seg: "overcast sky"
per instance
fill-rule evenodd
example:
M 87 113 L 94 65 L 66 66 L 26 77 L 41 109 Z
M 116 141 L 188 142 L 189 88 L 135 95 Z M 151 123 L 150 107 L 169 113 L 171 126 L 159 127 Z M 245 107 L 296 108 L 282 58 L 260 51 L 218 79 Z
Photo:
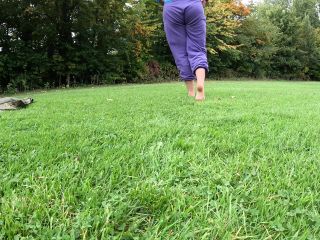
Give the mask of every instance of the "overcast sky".
M 252 1 L 250 0 L 243 0 L 242 1 L 244 4 L 248 4 Z M 253 0 L 254 3 L 262 2 L 262 0 Z

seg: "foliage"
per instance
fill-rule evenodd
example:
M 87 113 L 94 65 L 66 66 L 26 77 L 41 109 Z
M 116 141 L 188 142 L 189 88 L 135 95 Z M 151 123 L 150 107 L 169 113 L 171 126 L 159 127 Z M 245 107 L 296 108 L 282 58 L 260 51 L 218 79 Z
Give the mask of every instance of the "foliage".
M 215 73 L 220 73 L 230 67 L 232 60 L 237 59 L 239 56 L 238 46 L 235 40 L 236 34 L 236 30 L 241 26 L 242 22 L 246 16 L 250 14 L 250 9 L 246 7 L 242 4 L 234 0 L 220 1 L 222 0 L 215 0 L 206 8 L 207 22 L 208 27 L 207 32 L 207 42 L 209 65 L 211 66 L 211 70 Z
M 166 40 L 162 22 L 162 6 L 151 0 L 21 0 L 2 0 L 0 4 L 0 92 L 25 90 L 44 87 L 73 86 L 87 84 L 103 84 L 147 81 L 151 71 L 150 66 L 159 65 L 159 71 L 151 74 L 151 79 L 176 78 L 174 63 Z M 206 9 L 208 32 L 207 46 L 211 76 L 239 75 L 243 76 L 314 80 L 320 80 L 320 5 L 318 0 L 268 0 L 258 5 L 245 6 L 236 0 L 212 0 Z M 169 68 L 169 73 L 164 72 Z

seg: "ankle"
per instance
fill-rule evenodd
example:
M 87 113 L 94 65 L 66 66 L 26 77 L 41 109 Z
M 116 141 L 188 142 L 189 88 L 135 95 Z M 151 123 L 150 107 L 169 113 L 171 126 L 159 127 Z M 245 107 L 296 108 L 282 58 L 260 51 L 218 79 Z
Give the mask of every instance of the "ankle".
M 204 87 L 200 85 L 198 86 L 197 87 L 197 91 L 199 92 L 203 92 L 204 91 Z

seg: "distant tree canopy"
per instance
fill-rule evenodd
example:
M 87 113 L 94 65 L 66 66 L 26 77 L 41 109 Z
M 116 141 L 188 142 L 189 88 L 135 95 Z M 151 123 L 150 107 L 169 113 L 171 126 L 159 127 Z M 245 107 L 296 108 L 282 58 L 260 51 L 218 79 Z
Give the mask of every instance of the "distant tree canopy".
M 93 84 L 142 82 L 176 78 L 177 74 L 163 30 L 161 6 L 152 0 L 1 0 L 0 5 L 0 91 L 25 90 L 37 88 Z M 210 64 L 210 75 L 216 77 L 257 77 L 314 80 L 320 80 L 320 0 L 266 0 L 263 4 L 247 7 L 235 0 L 212 0 L 206 10 L 208 25 L 208 56 Z

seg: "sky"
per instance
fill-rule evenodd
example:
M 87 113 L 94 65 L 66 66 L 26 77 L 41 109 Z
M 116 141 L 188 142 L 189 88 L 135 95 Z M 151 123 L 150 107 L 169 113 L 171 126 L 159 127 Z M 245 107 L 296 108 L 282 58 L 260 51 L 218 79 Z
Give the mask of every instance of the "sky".
M 250 0 L 243 0 L 242 1 L 244 4 L 248 4 L 252 1 Z M 262 0 L 253 0 L 254 3 L 258 3 L 263 1 Z

